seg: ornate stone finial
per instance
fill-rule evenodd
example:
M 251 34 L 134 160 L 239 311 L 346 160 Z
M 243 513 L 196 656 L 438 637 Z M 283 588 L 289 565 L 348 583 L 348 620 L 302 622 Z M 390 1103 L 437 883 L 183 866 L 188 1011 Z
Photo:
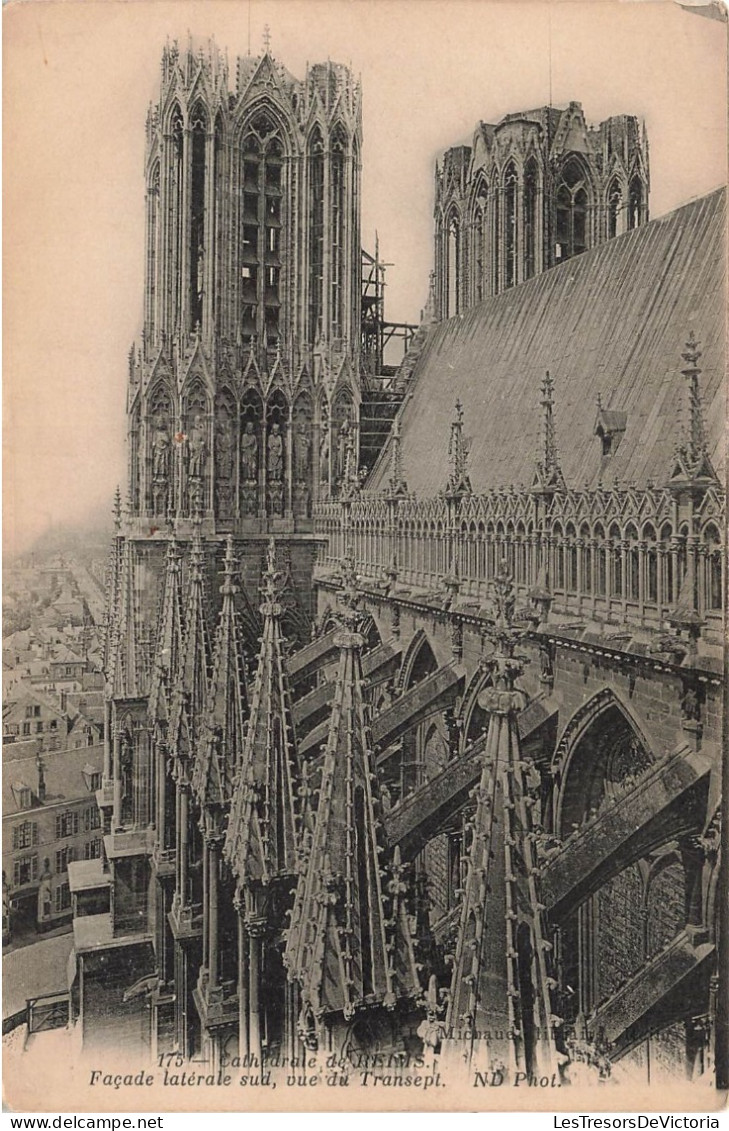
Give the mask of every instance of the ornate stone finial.
M 238 587 L 235 581 L 236 563 L 234 555 L 234 544 L 232 534 L 229 534 L 226 541 L 226 551 L 224 561 L 224 580 L 222 585 L 220 591 L 223 596 L 232 596 L 238 591 Z
M 342 628 L 351 632 L 356 632 L 363 619 L 363 614 L 361 609 L 362 599 L 358 586 L 359 576 L 356 571 L 353 553 L 351 547 L 347 547 L 343 559 L 339 579 L 341 587 L 338 596 L 340 608 L 334 616 Z
M 391 436 L 389 490 L 394 495 L 407 493 L 407 485 L 404 478 L 402 464 L 401 431 L 401 423 L 398 415 L 393 422 Z
M 471 494 L 472 490 L 468 470 L 468 461 L 470 445 L 464 434 L 463 427 L 463 404 L 458 398 L 455 404 L 455 418 L 452 422 L 449 442 L 448 455 L 451 468 L 446 493 L 452 495 Z
M 699 379 L 701 371 L 698 366 L 698 361 L 702 354 L 692 331 L 682 356 L 685 366 L 681 371 L 688 384 L 688 415 L 684 430 L 683 441 L 678 444 L 674 459 L 673 471 L 669 485 L 675 488 L 692 487 L 703 487 L 718 481 L 708 453 L 704 424 Z
M 542 449 L 536 467 L 533 489 L 547 493 L 566 488 L 558 457 L 554 418 L 554 381 L 547 369 L 541 388 L 542 426 Z
M 270 537 L 267 549 L 266 565 L 262 575 L 261 591 L 263 599 L 260 609 L 263 616 L 281 613 L 281 607 L 278 601 L 278 584 L 282 576 L 276 565 L 276 558 L 275 539 Z
M 393 593 L 398 579 L 399 573 L 396 554 L 394 552 L 388 565 L 382 568 L 382 575 L 385 594 L 389 596 Z
M 264 54 L 270 54 L 271 38 L 271 32 L 270 27 L 267 22 L 264 27 L 263 38 Z
M 493 582 L 494 597 L 497 613 L 496 622 L 498 628 L 509 630 L 512 626 L 515 603 L 513 580 L 508 568 L 507 559 L 502 559 Z
M 121 529 L 122 507 L 120 486 L 117 485 L 114 498 L 113 512 L 115 532 L 119 533 Z
M 357 496 L 360 492 L 361 485 L 356 466 L 354 430 L 349 427 L 347 434 L 343 472 L 339 495 L 340 499 L 347 500 Z
M 686 378 L 688 386 L 688 435 L 685 447 L 686 454 L 693 465 L 698 465 L 706 454 L 706 445 L 699 385 L 700 370 L 698 366 L 698 360 L 702 356 L 692 331 L 687 342 L 682 358 L 686 366 L 682 371 L 682 375 Z

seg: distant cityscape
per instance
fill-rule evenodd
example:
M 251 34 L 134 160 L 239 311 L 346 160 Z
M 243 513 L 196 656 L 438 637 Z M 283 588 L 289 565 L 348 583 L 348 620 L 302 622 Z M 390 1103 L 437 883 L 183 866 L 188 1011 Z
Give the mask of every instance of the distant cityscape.
M 102 656 L 106 533 L 79 538 L 76 534 L 53 531 L 29 552 L 5 564 L 3 600 L 3 946 L 12 949 L 35 939 L 41 933 L 72 925 L 67 866 L 71 861 L 99 857 L 102 845 L 95 791 L 100 788 L 104 731 Z

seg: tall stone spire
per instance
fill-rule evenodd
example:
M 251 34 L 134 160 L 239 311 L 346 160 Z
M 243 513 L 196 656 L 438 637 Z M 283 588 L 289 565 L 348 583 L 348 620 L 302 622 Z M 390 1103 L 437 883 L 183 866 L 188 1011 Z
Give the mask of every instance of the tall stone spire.
M 261 612 L 263 619 L 263 629 L 257 669 L 250 700 L 250 715 L 236 780 L 224 851 L 240 889 L 257 885 L 268 887 L 275 879 L 294 876 L 297 868 L 296 822 L 294 801 L 296 758 L 290 700 L 285 669 L 281 625 L 282 606 L 279 602 L 279 584 L 281 577 L 275 562 L 275 543 L 271 537 L 263 579 Z
M 238 589 L 235 579 L 235 566 L 232 535 L 227 541 L 224 569 L 224 580 L 221 590 L 223 601 L 214 644 L 212 671 L 202 731 L 195 756 L 192 781 L 193 790 L 202 809 L 218 815 L 226 808 L 231 797 L 233 780 L 242 756 L 248 702 L 238 617 L 234 599 Z
M 455 406 L 455 417 L 451 424 L 451 428 L 448 452 L 450 469 L 446 492 L 446 496 L 457 496 L 473 493 L 468 469 L 468 461 L 470 446 L 469 442 L 464 433 L 463 420 L 463 407 L 461 401 L 457 400 Z
M 290 909 L 299 862 L 294 795 L 298 777 L 289 692 L 285 671 L 279 595 L 282 575 L 276 568 L 274 539 L 270 539 L 263 578 L 261 611 L 263 626 L 258 665 L 251 695 L 250 716 L 237 777 L 223 852 L 234 875 L 239 916 L 238 963 L 239 1048 L 260 1058 L 262 1034 L 266 1015 L 282 1010 L 287 1019 L 284 1026 L 292 1049 L 297 1021 L 292 989 L 282 977 L 260 994 L 266 960 L 264 947 L 273 947 Z
M 392 497 L 407 494 L 407 484 L 404 477 L 402 461 L 401 428 L 400 420 L 398 415 L 393 422 L 390 439 L 390 473 L 387 490 Z
M 172 685 L 179 670 L 182 653 L 183 631 L 183 620 L 180 561 L 177 544 L 173 536 L 168 546 L 165 578 L 154 664 L 151 677 L 148 716 L 151 722 L 168 723 L 170 714 Z
M 196 748 L 205 709 L 211 665 L 211 644 L 208 611 L 204 575 L 204 558 L 199 523 L 195 523 L 189 566 L 189 584 L 184 614 L 185 629 L 181 652 L 178 677 L 173 688 L 168 735 L 171 756 L 188 761 L 192 757 Z
M 538 492 L 548 494 L 565 489 L 565 484 L 558 456 L 554 417 L 554 381 L 547 370 L 541 388 L 542 428 L 540 457 L 537 462 L 532 489 Z
M 363 617 L 354 574 L 350 566 L 343 578 L 336 640 L 340 653 L 329 732 L 323 762 L 317 812 L 306 870 L 299 880 L 285 957 L 290 977 L 299 983 L 303 1019 L 320 1040 L 323 1026 L 336 1027 L 336 1015 L 350 1019 L 358 1010 L 378 1005 L 393 1009 L 399 999 L 417 996 L 419 991 L 410 934 L 397 876 L 382 867 L 385 853 L 380 820 L 381 809 L 370 736 L 366 723 L 362 689 L 361 649 L 364 641 L 360 631 Z
M 476 807 L 445 1030 L 452 1035 L 444 1051 L 448 1058 L 458 1052 L 487 1069 L 548 1073 L 557 1069 L 559 1060 L 554 1033 L 559 1020 L 553 1014 L 551 994 L 554 983 L 549 967 L 551 945 L 545 935 L 544 908 L 540 900 L 533 809 L 536 802 L 526 773 L 536 776 L 536 770 L 522 759 L 516 716 L 526 703 L 526 694 L 514 685 L 523 668 L 522 658 L 514 653 L 520 634 L 511 626 L 515 594 L 504 562 L 494 583 L 497 611 L 493 655 L 488 660 L 494 683 L 479 696 L 479 704 L 490 716 L 479 784 L 475 791 Z M 492 1034 L 491 1038 L 479 1038 L 477 1034 Z
M 350 428 L 348 432 L 345 453 L 344 464 L 339 495 L 340 500 L 345 501 L 355 498 L 360 494 L 361 486 L 356 464 L 355 439 L 353 430 Z
M 104 640 L 104 658 L 103 669 L 107 690 L 111 691 L 115 685 L 115 674 L 118 655 L 119 625 L 120 621 L 122 564 L 124 551 L 124 540 L 121 530 L 121 521 L 122 511 L 120 490 L 117 485 L 113 509 L 115 533 L 110 546 L 106 575 L 105 633 Z
M 119 612 L 115 638 L 115 650 L 113 692 L 114 698 L 123 699 L 132 699 L 141 697 L 144 693 L 144 666 L 140 653 L 137 628 L 137 615 L 135 595 L 133 550 L 131 541 L 127 537 L 123 542 L 119 586 Z
M 704 423 L 699 379 L 701 373 L 698 362 L 702 354 L 692 332 L 682 355 L 686 367 L 680 371 L 687 382 L 687 411 L 682 440 L 676 449 L 669 486 L 674 489 L 693 488 L 704 488 L 719 482 L 708 453 Z

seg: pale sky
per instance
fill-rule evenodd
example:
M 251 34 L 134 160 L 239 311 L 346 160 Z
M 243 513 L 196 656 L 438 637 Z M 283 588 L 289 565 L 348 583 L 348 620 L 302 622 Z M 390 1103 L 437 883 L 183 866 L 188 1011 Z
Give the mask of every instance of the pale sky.
M 554 106 L 580 100 L 589 123 L 613 114 L 633 113 L 646 121 L 650 143 L 651 211 L 653 218 L 726 181 L 726 25 L 687 12 L 671 0 L 581 0 L 518 2 L 491 0 L 225 0 L 42 2 L 27 0 L 4 8 L 4 327 L 5 551 L 22 550 L 52 523 L 81 522 L 91 512 L 109 510 L 117 482 L 126 494 L 125 395 L 128 350 L 141 328 L 143 285 L 144 126 L 147 104 L 157 98 L 161 52 L 166 36 L 186 44 L 188 29 L 196 46 L 212 36 L 231 59 L 247 52 L 250 18 L 252 55 L 261 52 L 263 25 L 270 24 L 272 54 L 300 79 L 308 62 L 332 60 L 351 64 L 363 84 L 363 241 L 371 249 L 378 229 L 382 257 L 396 265 L 388 271 L 387 316 L 394 320 L 417 320 L 426 297 L 433 245 L 433 169 L 435 157 L 451 144 L 468 143 L 477 122 L 545 104 L 551 95 Z

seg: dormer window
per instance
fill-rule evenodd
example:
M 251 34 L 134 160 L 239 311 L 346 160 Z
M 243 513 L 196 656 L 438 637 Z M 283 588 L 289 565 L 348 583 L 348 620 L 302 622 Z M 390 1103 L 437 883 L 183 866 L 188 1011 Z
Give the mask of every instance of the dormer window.
M 28 809 L 32 807 L 33 803 L 33 794 L 31 789 L 21 782 L 15 782 L 12 787 L 16 800 L 19 809 Z
M 86 787 L 89 792 L 93 792 L 98 791 L 101 787 L 101 780 L 102 776 L 101 772 L 95 769 L 91 764 L 87 764 L 82 771 Z
M 601 440 L 603 459 L 608 458 L 615 454 L 624 434 L 627 422 L 627 414 L 623 411 L 604 409 L 598 395 L 597 412 L 597 417 L 593 433 Z

